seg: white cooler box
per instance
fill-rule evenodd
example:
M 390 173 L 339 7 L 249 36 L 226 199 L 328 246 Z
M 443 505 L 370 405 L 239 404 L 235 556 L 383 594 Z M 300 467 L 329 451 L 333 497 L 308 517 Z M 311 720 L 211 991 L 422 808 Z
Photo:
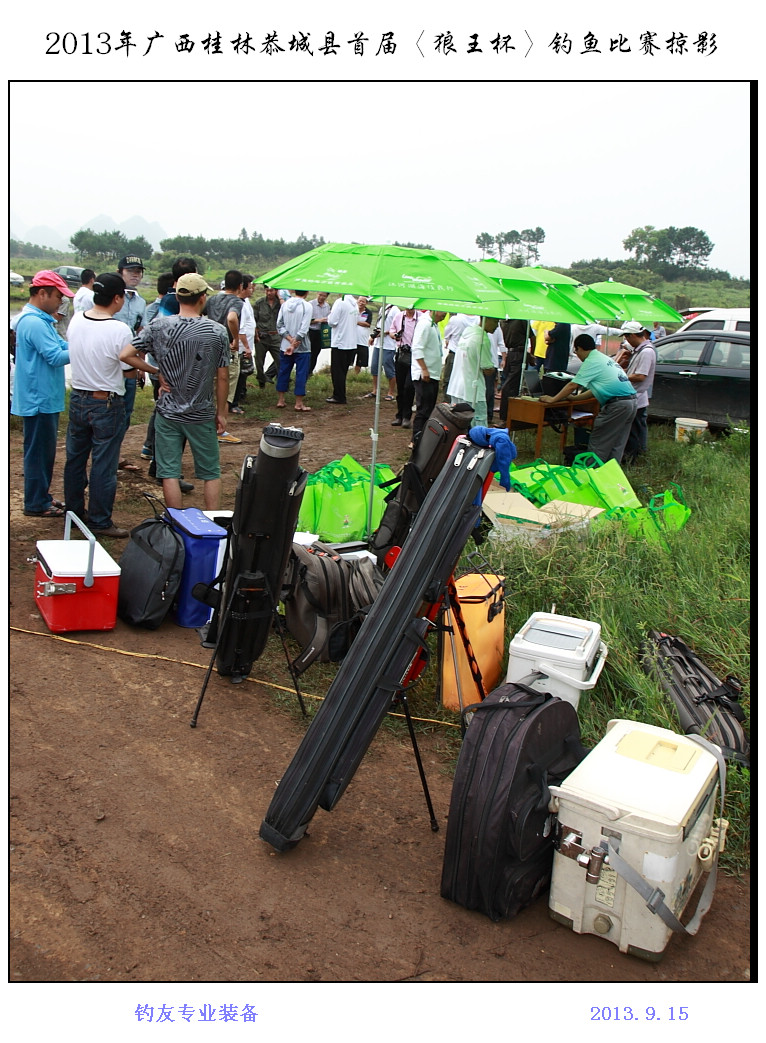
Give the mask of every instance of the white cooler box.
M 540 691 L 548 691 L 577 708 L 581 692 L 594 687 L 603 668 L 608 652 L 607 646 L 600 640 L 601 630 L 599 623 L 551 613 L 538 612 L 533 614 L 510 642 L 506 682 L 518 682 L 536 670 L 545 675 L 528 682 L 530 687 Z
M 673 930 L 625 878 L 603 860 L 605 840 L 653 891 L 653 903 L 661 901 L 679 919 L 703 871 L 713 867 L 718 839 L 713 817 L 719 778 L 717 757 L 686 736 L 643 723 L 615 719 L 609 723 L 606 735 L 560 786 L 551 786 L 551 809 L 558 814 L 558 834 L 549 899 L 550 916 L 577 933 L 599 934 L 627 953 L 655 961 L 660 960 Z
M 97 541 L 88 528 L 71 512 L 66 513 L 64 540 L 41 540 L 36 543 L 37 560 L 34 594 L 36 605 L 49 629 L 54 633 L 83 630 L 110 630 L 115 628 L 119 585 L 120 567 Z M 81 530 L 87 541 L 70 539 L 72 521 Z

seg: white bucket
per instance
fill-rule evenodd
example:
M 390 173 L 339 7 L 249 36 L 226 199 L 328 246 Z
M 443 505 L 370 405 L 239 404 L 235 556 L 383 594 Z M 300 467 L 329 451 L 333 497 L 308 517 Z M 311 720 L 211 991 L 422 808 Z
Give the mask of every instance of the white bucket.
M 675 422 L 676 442 L 686 442 L 690 440 L 689 436 L 693 433 L 700 435 L 708 429 L 708 422 L 690 418 L 676 418 Z

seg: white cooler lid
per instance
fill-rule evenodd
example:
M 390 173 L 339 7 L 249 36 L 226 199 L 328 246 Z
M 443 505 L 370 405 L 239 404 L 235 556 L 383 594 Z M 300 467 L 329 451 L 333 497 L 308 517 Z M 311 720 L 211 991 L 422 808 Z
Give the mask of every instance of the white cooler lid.
M 700 794 L 717 773 L 717 762 L 712 754 L 686 736 L 642 722 L 615 720 L 609 722 L 607 733 L 561 785 L 560 794 L 562 800 L 571 795 L 574 800 L 579 796 L 588 801 L 617 807 L 624 813 L 634 813 L 679 825 L 684 823 Z
M 36 543 L 37 554 L 47 565 L 53 575 L 60 577 L 78 577 L 86 574 L 89 552 L 89 542 L 84 540 L 43 540 Z M 93 567 L 93 577 L 113 576 L 120 575 L 120 567 L 97 541 L 94 548 Z
M 587 660 L 600 643 L 601 626 L 596 622 L 548 613 L 534 613 L 512 640 L 511 647 L 514 651 L 525 651 L 538 655 L 552 656 L 561 653 L 568 659 L 570 655 L 581 656 Z

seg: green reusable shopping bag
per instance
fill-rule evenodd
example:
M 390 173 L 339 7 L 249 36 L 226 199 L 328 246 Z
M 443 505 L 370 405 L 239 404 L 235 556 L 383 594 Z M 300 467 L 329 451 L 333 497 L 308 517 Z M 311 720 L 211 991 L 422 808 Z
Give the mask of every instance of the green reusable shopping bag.
M 641 503 L 617 460 L 613 459 L 598 466 L 583 466 L 582 462 L 586 459 L 599 460 L 594 454 L 583 454 L 576 457 L 572 469 L 583 483 L 588 482 L 595 489 L 602 501 L 598 506 L 615 507 L 641 507 Z M 583 502 L 577 499 L 572 502 Z

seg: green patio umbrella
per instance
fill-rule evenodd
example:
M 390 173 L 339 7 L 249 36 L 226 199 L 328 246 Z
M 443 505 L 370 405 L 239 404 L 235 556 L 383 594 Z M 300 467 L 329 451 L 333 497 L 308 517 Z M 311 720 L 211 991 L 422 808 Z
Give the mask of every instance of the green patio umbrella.
M 457 311 L 473 308 L 472 313 L 499 316 L 506 314 L 512 296 L 494 281 L 482 275 L 468 262 L 447 251 L 420 249 L 383 245 L 328 243 L 301 255 L 262 275 L 259 281 L 278 288 L 360 294 L 382 301 L 383 310 L 386 304 L 417 301 L 416 307 L 435 310 Z M 372 441 L 371 464 L 371 486 L 368 516 L 368 536 L 371 528 L 373 487 L 377 452 L 381 385 L 382 350 L 378 357 L 379 366 L 373 426 L 370 431 Z
M 595 312 L 588 309 L 588 295 L 583 293 L 579 296 L 570 292 L 569 296 L 560 291 L 566 287 L 578 289 L 576 281 L 542 269 L 517 269 L 493 260 L 473 262 L 473 267 L 482 274 L 495 281 L 520 303 L 513 306 L 513 318 L 580 324 L 589 324 L 598 320 Z M 592 295 L 591 306 L 600 309 L 603 305 Z
M 476 302 L 508 299 L 509 295 L 499 288 L 496 283 L 477 272 L 472 265 L 447 251 L 419 249 L 382 245 L 328 243 L 295 258 L 261 276 L 261 281 L 280 288 L 360 294 L 391 301 L 395 298 L 427 298 L 447 302 Z
M 681 323 L 685 320 L 677 311 L 660 299 L 655 297 L 643 289 L 608 280 L 590 285 L 590 289 L 609 301 L 616 310 L 617 317 L 623 321 L 632 320 L 643 322 L 665 321 L 677 323 Z

